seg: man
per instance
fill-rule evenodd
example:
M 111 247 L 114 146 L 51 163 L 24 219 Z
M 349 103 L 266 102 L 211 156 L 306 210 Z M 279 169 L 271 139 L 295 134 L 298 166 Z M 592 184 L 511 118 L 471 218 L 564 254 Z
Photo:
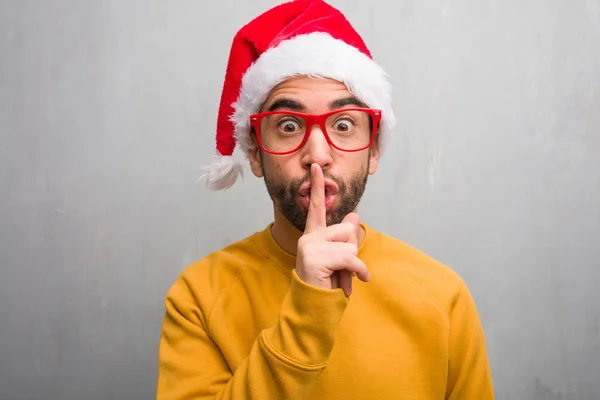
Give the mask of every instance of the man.
M 181 400 L 218 399 L 494 399 L 482 327 L 470 293 L 458 275 L 421 252 L 360 222 L 356 209 L 369 176 L 375 173 L 394 123 L 389 85 L 384 72 L 373 60 L 363 41 L 339 11 L 318 0 L 300 0 L 278 6 L 256 18 L 238 32 L 232 46 L 217 124 L 218 158 L 205 175 L 210 189 L 224 189 L 233 185 L 242 167 L 231 156 L 237 141 L 247 156 L 254 175 L 264 179 L 274 207 L 274 221 L 263 230 L 211 254 L 187 267 L 166 296 L 166 311 L 160 343 L 157 399 Z

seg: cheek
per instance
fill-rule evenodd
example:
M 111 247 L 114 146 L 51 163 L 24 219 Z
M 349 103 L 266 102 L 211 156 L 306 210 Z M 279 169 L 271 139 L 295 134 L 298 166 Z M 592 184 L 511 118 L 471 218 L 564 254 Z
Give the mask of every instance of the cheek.
M 367 166 L 369 162 L 369 158 L 368 153 L 358 152 L 360 153 L 348 153 L 340 155 L 336 161 L 339 167 L 336 168 L 339 174 L 347 178 L 355 176 L 357 174 L 366 172 Z
M 276 158 L 272 156 L 264 157 L 263 167 L 265 175 L 269 180 L 278 182 L 285 181 L 289 181 L 305 174 L 305 171 L 298 167 L 298 162 L 296 162 L 291 157 L 279 156 Z

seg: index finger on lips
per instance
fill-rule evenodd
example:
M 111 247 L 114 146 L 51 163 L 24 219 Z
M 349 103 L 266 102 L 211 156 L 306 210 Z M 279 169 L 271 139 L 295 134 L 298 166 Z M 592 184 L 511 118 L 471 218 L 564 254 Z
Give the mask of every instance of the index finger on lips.
M 311 178 L 310 199 L 307 218 L 306 222 L 305 233 L 309 233 L 320 228 L 326 227 L 326 213 L 325 198 L 324 177 L 321 168 L 318 164 L 313 164 L 311 167 Z

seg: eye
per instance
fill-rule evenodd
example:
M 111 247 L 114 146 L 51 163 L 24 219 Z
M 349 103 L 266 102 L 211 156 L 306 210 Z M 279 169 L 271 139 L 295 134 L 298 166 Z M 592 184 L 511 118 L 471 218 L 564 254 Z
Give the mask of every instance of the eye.
M 285 133 L 294 133 L 300 130 L 301 130 L 301 126 L 297 121 L 288 119 L 280 121 L 278 125 L 280 130 L 284 132 Z
M 340 119 L 334 123 L 333 127 L 335 131 L 342 132 L 346 132 L 350 131 L 354 128 L 354 124 L 352 120 L 347 118 L 342 118 L 344 119 Z

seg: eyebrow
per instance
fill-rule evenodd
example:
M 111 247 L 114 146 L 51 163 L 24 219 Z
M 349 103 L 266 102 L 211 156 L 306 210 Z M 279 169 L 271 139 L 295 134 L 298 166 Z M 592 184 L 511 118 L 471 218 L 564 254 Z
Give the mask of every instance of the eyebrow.
M 294 100 L 287 98 L 283 98 L 276 101 L 268 107 L 267 111 L 270 112 L 280 109 L 284 108 L 296 111 L 302 111 L 306 109 L 304 105 Z M 330 109 L 339 109 L 343 107 L 351 105 L 362 108 L 368 108 L 368 106 L 357 98 L 353 96 L 347 97 L 335 100 L 329 104 Z
M 270 112 L 283 108 L 290 109 L 296 111 L 301 111 L 305 110 L 305 106 L 298 102 L 291 99 L 285 98 L 283 98 L 276 101 L 272 104 L 269 106 L 267 111 Z
M 330 105 L 331 110 L 332 109 L 336 109 L 351 105 L 362 108 L 368 108 L 366 104 L 357 98 L 353 96 L 350 96 L 333 101 Z

